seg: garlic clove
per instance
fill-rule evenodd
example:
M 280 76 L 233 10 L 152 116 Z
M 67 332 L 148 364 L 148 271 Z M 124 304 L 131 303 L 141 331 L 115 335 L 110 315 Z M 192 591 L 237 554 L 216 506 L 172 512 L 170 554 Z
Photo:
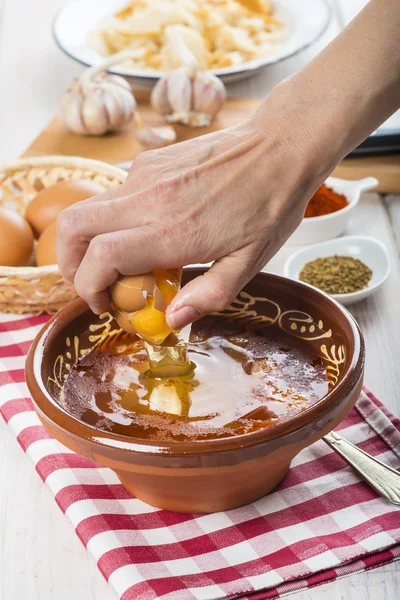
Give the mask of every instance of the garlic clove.
M 123 124 L 125 124 L 131 120 L 133 116 L 136 109 L 136 101 L 132 95 L 128 96 L 129 95 L 122 95 L 120 98 L 120 108 L 123 118 Z
M 102 86 L 103 92 L 103 99 L 105 108 L 109 119 L 110 129 L 119 129 L 130 121 L 136 108 L 136 102 L 131 92 L 122 88 L 118 89 L 115 85 L 111 85 L 106 83 L 106 84 Z
M 126 80 L 122 77 L 118 75 L 110 74 L 108 74 L 104 76 L 104 78 L 109 84 L 114 84 L 120 88 L 122 88 L 128 91 L 132 97 L 134 97 L 132 91 L 132 89 L 130 85 L 127 80 Z
M 122 109 L 122 105 L 121 98 L 118 98 L 119 92 L 115 92 L 111 89 L 103 89 L 102 99 L 104 106 L 105 111 L 108 117 L 109 129 L 118 129 L 122 127 L 125 121 L 125 113 Z
M 109 116 L 104 103 L 104 94 L 102 90 L 94 88 L 90 93 L 86 95 L 82 105 L 82 119 L 88 135 L 102 135 L 111 129 Z
M 163 77 L 158 80 L 158 81 L 153 88 L 151 94 L 151 98 L 150 100 L 152 108 L 160 114 L 164 116 L 173 112 L 171 105 L 168 98 L 168 83 L 167 78 Z
M 132 89 L 128 82 L 121 77 L 116 75 L 108 75 L 108 74 L 102 77 L 102 88 L 112 93 L 117 103 L 121 101 L 121 108 L 123 108 L 125 113 L 125 118 L 131 118 L 136 107 L 136 101 L 132 91 Z
M 175 130 L 169 126 L 162 126 L 158 127 L 146 127 L 137 131 L 137 138 L 141 143 L 149 148 L 158 148 L 173 144 L 176 141 L 177 137 Z
M 172 109 L 172 114 L 167 117 L 169 121 L 171 117 L 171 122 L 177 121 L 187 123 L 190 117 L 190 113 L 192 108 L 192 81 L 185 66 L 172 71 L 167 78 L 167 97 Z
M 149 148 L 160 148 L 172 144 L 176 141 L 177 137 L 175 130 L 169 126 L 153 127 L 147 126 L 137 111 L 135 112 L 136 132 L 136 137 L 141 143 Z
M 193 109 L 195 113 L 206 115 L 212 119 L 215 117 L 222 107 L 226 98 L 226 90 L 224 85 L 220 79 L 209 73 L 203 72 L 198 72 L 193 83 Z
M 78 134 L 86 134 L 86 128 L 83 122 L 82 117 L 81 108 L 83 100 L 82 94 L 78 91 L 68 91 L 68 89 L 62 98 L 60 104 L 60 113 L 62 118 L 68 129 Z

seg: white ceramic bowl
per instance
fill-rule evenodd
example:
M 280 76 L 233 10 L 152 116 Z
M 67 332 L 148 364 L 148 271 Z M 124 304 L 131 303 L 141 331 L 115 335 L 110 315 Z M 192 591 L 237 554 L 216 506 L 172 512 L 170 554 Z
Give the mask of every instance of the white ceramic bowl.
M 364 289 L 356 292 L 345 294 L 332 294 L 331 297 L 345 305 L 350 305 L 363 299 L 377 291 L 385 282 L 390 272 L 390 264 L 388 251 L 386 246 L 377 239 L 365 236 L 345 236 L 302 248 L 296 251 L 286 262 L 284 268 L 284 275 L 292 279 L 299 279 L 299 275 L 305 264 L 319 258 L 323 258 L 335 255 L 342 256 L 350 256 L 360 260 L 372 270 L 372 278 L 368 286 Z
M 298 53 L 318 40 L 327 28 L 331 20 L 332 14 L 331 2 L 324 0 L 273 0 L 276 7 L 276 16 L 286 24 L 287 34 L 284 40 L 276 45 L 276 50 L 269 55 L 232 67 L 218 69 L 211 71 L 227 83 L 242 79 L 251 75 L 270 64 L 276 63 Z M 89 66 L 100 63 L 105 58 L 87 44 L 87 37 L 89 33 L 105 23 L 117 11 L 127 4 L 127 0 L 72 0 L 59 11 L 53 23 L 53 34 L 56 42 L 62 51 L 75 60 Z M 110 72 L 133 78 L 135 84 L 150 88 L 164 73 L 153 70 L 145 71 L 127 67 L 111 67 Z
M 351 181 L 330 177 L 325 181 L 326 185 L 338 193 L 345 195 L 349 204 L 345 208 L 330 214 L 321 216 L 304 218 L 297 229 L 288 240 L 287 244 L 293 246 L 301 246 L 320 242 L 340 236 L 344 231 L 348 223 L 350 216 L 354 210 L 360 198 L 362 192 L 372 189 L 378 185 L 378 180 L 373 177 L 370 177 L 356 181 Z

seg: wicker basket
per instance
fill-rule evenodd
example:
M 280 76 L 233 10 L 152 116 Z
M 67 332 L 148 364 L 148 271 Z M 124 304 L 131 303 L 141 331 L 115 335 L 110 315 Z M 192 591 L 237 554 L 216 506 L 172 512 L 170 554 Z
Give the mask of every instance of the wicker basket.
M 30 200 L 42 189 L 50 186 L 61 180 L 82 178 L 92 180 L 106 188 L 116 186 L 125 180 L 126 174 L 123 170 L 100 161 L 76 157 L 50 156 L 23 159 L 0 165 L 0 205 L 15 210 L 23 215 Z M 23 267 L 0 267 L 0 311 L 20 314 L 26 312 L 37 314 L 44 312 L 55 312 L 77 296 L 72 284 L 63 279 L 59 272 L 57 265 L 40 267 L 31 266 Z

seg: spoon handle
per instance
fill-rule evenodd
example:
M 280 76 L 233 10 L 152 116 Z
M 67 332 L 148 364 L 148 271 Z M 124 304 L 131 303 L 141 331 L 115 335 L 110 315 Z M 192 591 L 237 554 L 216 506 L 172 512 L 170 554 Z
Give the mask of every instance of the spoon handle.
M 400 505 L 400 473 L 362 450 L 332 431 L 322 438 L 325 442 L 349 464 L 360 476 L 365 482 L 384 498 L 393 504 Z

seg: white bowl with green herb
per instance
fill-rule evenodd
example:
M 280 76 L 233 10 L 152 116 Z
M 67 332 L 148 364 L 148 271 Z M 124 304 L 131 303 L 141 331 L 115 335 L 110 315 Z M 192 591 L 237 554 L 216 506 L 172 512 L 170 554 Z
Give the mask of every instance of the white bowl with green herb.
M 383 285 L 390 273 L 390 263 L 387 247 L 377 239 L 365 236 L 347 236 L 329 240 L 299 249 L 285 262 L 284 273 L 289 278 L 304 281 L 325 292 L 344 305 L 349 305 L 359 301 L 373 294 Z
M 308 217 L 304 217 L 299 226 L 286 243 L 291 246 L 302 246 L 320 242 L 340 236 L 345 230 L 348 224 L 349 220 L 361 197 L 361 193 L 375 188 L 379 183 L 377 179 L 373 177 L 369 177 L 359 180 L 345 180 L 332 177 L 328 177 L 325 182 L 326 186 L 338 194 L 344 195 L 348 203 L 345 207 L 331 213 L 319 216 Z

